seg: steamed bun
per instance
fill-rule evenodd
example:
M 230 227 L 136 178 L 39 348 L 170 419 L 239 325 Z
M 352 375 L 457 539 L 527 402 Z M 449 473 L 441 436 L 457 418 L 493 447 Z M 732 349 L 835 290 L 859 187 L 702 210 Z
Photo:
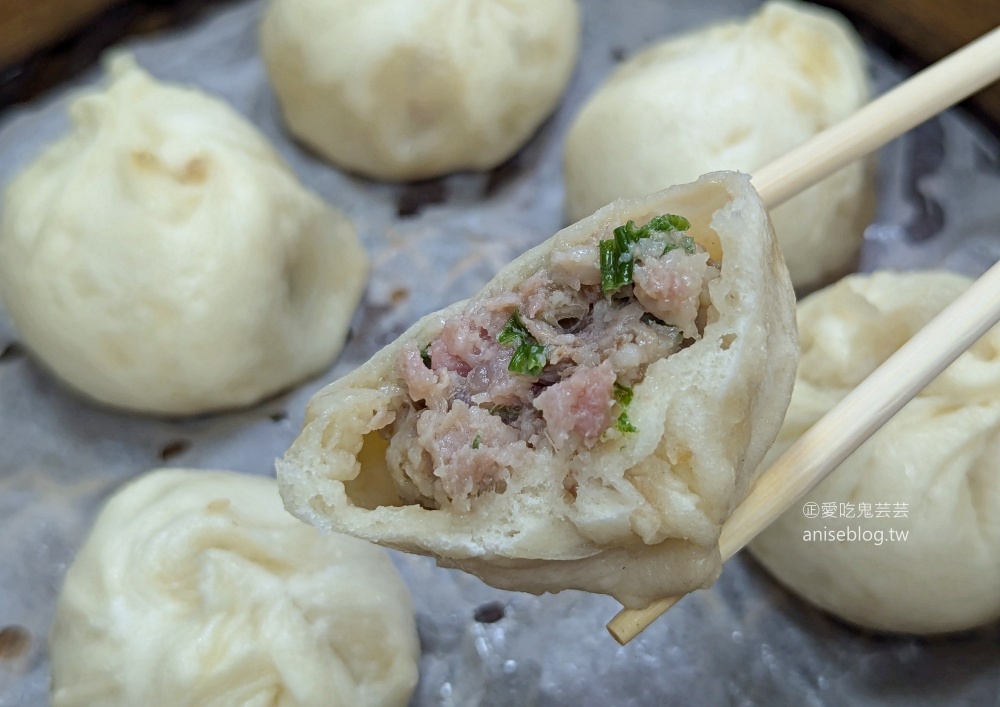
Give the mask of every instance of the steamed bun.
M 569 131 L 565 151 L 566 208 L 569 219 L 577 220 L 618 197 L 643 195 L 719 168 L 752 172 L 857 110 L 867 101 L 870 91 L 860 41 L 849 25 L 834 12 L 802 3 L 770 2 L 748 21 L 721 24 L 655 45 L 623 64 L 590 99 Z M 773 224 L 795 287 L 813 286 L 853 266 L 864 230 L 873 215 L 871 166 L 857 161 L 772 211 Z
M 261 25 L 261 50 L 289 129 L 300 140 L 343 168 L 378 179 L 409 180 L 436 176 L 458 170 L 492 168 L 513 155 L 554 109 L 572 74 L 578 50 L 580 23 L 576 0 L 366 0 L 271 0 Z
M 721 526 L 752 486 L 758 466 L 779 428 L 791 391 L 797 358 L 794 294 L 765 210 L 746 176 L 724 171 L 641 198 L 620 200 L 557 234 L 507 265 L 474 297 L 427 316 L 349 375 L 329 385 L 310 400 L 301 434 L 277 465 L 280 491 L 290 512 L 322 529 L 344 532 L 401 550 L 434 556 L 440 564 L 469 571 L 495 587 L 539 593 L 573 588 L 609 594 L 631 608 L 712 584 L 721 567 L 718 544 Z M 635 236 L 626 259 L 601 257 L 629 231 Z
M 991 622 L 1000 617 L 1000 329 L 994 327 L 793 508 L 784 514 L 751 544 L 750 550 L 777 579 L 812 603 L 852 623 L 881 630 L 923 634 L 957 631 Z M 971 283 L 959 275 L 930 271 L 852 276 L 805 299 L 797 308 L 802 354 L 791 403 L 783 426 L 764 466 L 771 462 Z M 826 541 L 824 532 L 844 531 L 843 541 Z M 804 514 L 807 503 L 812 505 L 812 519 Z
M 360 297 L 367 274 L 367 258 L 348 219 L 303 186 L 259 132 L 222 102 L 193 89 L 158 83 L 124 56 L 112 62 L 110 87 L 81 96 L 71 104 L 72 131 L 47 150 L 11 183 L 5 195 L 0 234 L 0 295 L 24 342 L 48 367 L 71 386 L 108 405 L 145 412 L 187 414 L 250 404 L 326 367 L 343 346 L 351 314 Z
M 244 707 L 388 707 L 405 705 L 416 684 L 419 650 L 410 596 L 385 552 L 353 537 L 322 536 L 284 511 L 273 480 L 228 472 L 171 469 L 150 472 L 115 494 L 103 509 L 89 537 L 70 568 L 59 599 L 50 643 L 53 707 L 97 706 Z

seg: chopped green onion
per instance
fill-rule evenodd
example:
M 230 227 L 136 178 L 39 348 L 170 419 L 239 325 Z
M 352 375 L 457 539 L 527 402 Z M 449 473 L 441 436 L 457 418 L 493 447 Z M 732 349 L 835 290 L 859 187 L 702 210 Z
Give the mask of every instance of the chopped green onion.
M 547 361 L 547 355 L 546 348 L 537 342 L 524 325 L 518 310 L 515 309 L 506 323 L 497 339 L 499 343 L 516 347 L 508 367 L 509 371 L 536 377 L 540 375 Z
M 671 214 L 663 214 L 665 215 L 654 217 L 644 228 L 657 232 L 680 231 L 686 231 L 690 229 L 690 221 L 682 216 Z
M 500 334 L 497 339 L 498 343 L 505 344 L 513 344 L 518 345 L 531 336 L 525 327 L 520 317 L 519 310 L 515 309 L 505 324 Z
M 627 413 L 622 412 L 619 416 L 615 424 L 616 429 L 623 433 L 634 433 L 639 431 L 629 420 Z
M 430 369 L 432 367 L 430 354 L 428 353 L 429 345 L 421 349 L 420 350 L 420 355 L 422 359 L 425 366 Z
M 601 283 L 602 292 L 611 292 L 618 289 L 627 283 L 622 280 L 619 264 L 620 252 L 617 247 L 615 240 L 604 240 L 599 243 L 600 255 Z
M 681 242 L 668 242 L 665 246 L 661 256 L 673 250 L 681 248 L 689 255 L 694 254 L 696 250 L 696 244 L 693 238 L 687 236 L 683 236 L 678 240 Z
M 629 244 L 637 242 L 642 238 L 649 235 L 643 233 L 642 229 L 637 230 L 633 221 L 629 220 L 625 225 L 615 228 L 613 232 L 614 239 L 619 249 L 623 252 L 627 252 Z
M 654 234 L 684 232 L 692 226 L 686 218 L 671 213 L 652 218 L 644 227 L 637 228 L 632 220 L 614 229 L 613 238 L 599 242 L 602 293 L 608 294 L 632 282 L 634 264 L 631 249 L 631 245 Z M 680 244 L 668 243 L 665 248 L 664 254 L 675 248 L 682 247 L 690 254 L 694 254 L 695 244 L 692 238 L 683 236 Z
M 634 394 L 632 388 L 615 383 L 614 386 L 614 399 L 625 409 L 631 402 Z
M 621 385 L 616 382 L 614 385 L 614 397 L 616 401 L 621 407 L 622 411 L 615 424 L 616 429 L 623 433 L 633 433 L 639 431 L 630 421 L 627 414 L 627 409 L 632 401 L 634 394 L 633 389 L 629 387 Z
M 472 449 L 479 449 L 482 441 L 482 437 L 481 433 L 478 433 L 473 441 L 471 445 Z
M 509 364 L 508 369 L 513 372 L 536 377 L 540 375 L 547 361 L 545 347 L 537 343 L 530 343 L 526 342 L 519 345 L 516 349 Z
M 616 240 L 607 240 L 600 243 L 602 291 L 606 293 L 615 291 L 622 287 L 631 283 L 633 271 L 630 250 L 623 251 Z M 628 254 L 628 259 L 623 261 L 624 254 Z
M 622 284 L 621 286 L 631 283 L 633 275 L 633 267 L 634 263 L 631 251 L 631 245 L 639 239 L 635 234 L 633 221 L 629 221 L 626 226 L 615 229 L 614 234 L 614 240 L 617 259 L 616 264 L 618 272 L 618 278 Z

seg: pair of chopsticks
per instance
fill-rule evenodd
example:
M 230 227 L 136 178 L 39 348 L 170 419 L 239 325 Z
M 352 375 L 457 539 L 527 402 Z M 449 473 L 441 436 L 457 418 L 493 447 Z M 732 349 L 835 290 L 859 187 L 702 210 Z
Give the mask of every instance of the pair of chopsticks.
M 800 438 L 762 474 L 748 496 L 724 524 L 718 544 L 723 561 L 728 560 L 822 480 L 929 383 L 1000 320 L 1000 262 L 984 274 Z M 874 150 L 1000 78 L 1000 31 L 999 27 L 893 89 L 836 126 L 830 128 L 758 172 L 751 180 L 768 210 L 775 207 L 849 163 Z M 622 609 L 607 626 L 611 635 L 624 646 L 676 603 L 682 597 L 666 597 L 641 610 Z

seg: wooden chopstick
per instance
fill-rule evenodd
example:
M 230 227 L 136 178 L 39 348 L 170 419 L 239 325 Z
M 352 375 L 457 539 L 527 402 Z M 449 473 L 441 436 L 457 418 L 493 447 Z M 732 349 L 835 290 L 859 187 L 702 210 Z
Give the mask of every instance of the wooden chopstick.
M 774 208 L 832 173 L 880 147 L 1000 78 L 1000 26 L 907 80 L 851 115 L 755 173 L 752 182 L 767 207 Z
M 724 524 L 718 544 L 723 561 L 728 560 L 824 478 L 971 345 L 1000 320 L 1000 262 L 992 267 L 800 438 L 762 474 L 747 497 Z M 883 145 L 936 114 L 1000 78 L 1000 27 L 918 74 L 755 174 L 752 181 L 769 210 L 840 168 Z M 607 625 L 610 634 L 624 646 L 676 603 L 682 597 L 666 597 L 641 610 L 622 609 Z

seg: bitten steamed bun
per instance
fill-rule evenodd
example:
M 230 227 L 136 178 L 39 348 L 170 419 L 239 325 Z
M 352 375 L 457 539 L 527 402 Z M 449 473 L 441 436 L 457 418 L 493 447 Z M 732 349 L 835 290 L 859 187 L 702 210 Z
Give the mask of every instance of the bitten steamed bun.
M 371 177 L 394 180 L 426 178 L 458 170 L 491 168 L 514 154 L 555 107 L 572 74 L 578 50 L 580 23 L 576 0 L 366 0 L 271 0 L 261 26 L 261 49 L 289 129 L 298 138 L 341 167 Z
M 222 102 L 193 89 L 158 83 L 124 56 L 112 61 L 110 87 L 78 97 L 70 107 L 74 128 L 23 171 L 7 189 L 0 228 L 0 294 L 24 342 L 52 370 L 73 387 L 111 406 L 156 413 L 189 414 L 250 404 L 326 367 L 340 350 L 367 275 L 367 259 L 347 218 L 304 187 L 255 128 Z
M 575 589 L 607 593 L 631 608 L 712 584 L 721 567 L 718 544 L 722 524 L 749 490 L 788 405 L 797 359 L 794 294 L 763 205 L 746 176 L 724 171 L 641 198 L 619 200 L 513 260 L 470 299 L 424 317 L 365 364 L 316 394 L 309 403 L 302 432 L 277 465 L 280 491 L 290 512 L 322 529 L 344 532 L 401 550 L 434 556 L 440 564 L 468 571 L 499 588 L 539 593 Z
M 159 707 L 389 707 L 406 705 L 417 681 L 418 642 L 409 594 L 385 552 L 364 542 L 338 535 L 324 536 L 290 516 L 283 508 L 274 481 L 225 471 L 156 470 L 127 485 L 108 502 L 68 573 L 58 603 L 51 639 L 52 707 Z
M 618 197 L 643 195 L 716 169 L 754 171 L 854 112 L 868 100 L 869 88 L 862 49 L 855 33 L 839 15 L 807 4 L 772 1 L 748 21 L 726 23 L 663 42 L 638 54 L 617 70 L 585 105 L 566 138 L 565 167 L 568 218 L 575 221 Z M 871 171 L 866 163 L 857 161 L 771 212 L 775 230 L 795 287 L 814 286 L 849 268 L 855 261 L 863 233 L 873 214 Z
M 926 634 L 963 630 L 1000 618 L 1000 328 L 993 328 L 800 502 L 764 531 L 751 545 L 751 551 L 780 581 L 811 602 L 852 623 L 881 630 Z M 802 355 L 791 404 L 766 466 L 971 283 L 959 275 L 930 271 L 852 276 L 805 299 L 797 309 Z M 826 541 L 824 532 L 844 531 L 842 541 Z M 802 508 L 811 501 L 816 517 L 807 517 Z

